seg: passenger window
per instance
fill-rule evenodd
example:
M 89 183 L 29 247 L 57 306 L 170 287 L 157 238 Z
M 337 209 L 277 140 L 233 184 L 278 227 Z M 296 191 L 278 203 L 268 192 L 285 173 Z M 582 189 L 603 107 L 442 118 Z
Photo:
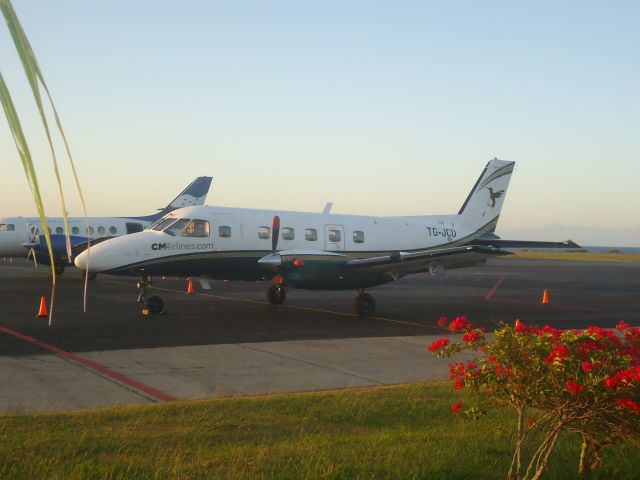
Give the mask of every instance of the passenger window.
M 64 231 L 62 227 L 56 227 L 55 232 L 55 233 L 59 235 L 63 234 Z
M 330 229 L 329 232 L 329 241 L 334 243 L 341 242 L 341 231 L 337 229 Z
M 305 239 L 308 241 L 317 241 L 317 230 L 312 228 L 307 228 L 309 229 L 305 229 Z
M 94 231 L 94 228 L 92 226 L 88 226 L 90 227 L 87 227 L 87 232 L 89 235 L 93 235 Z
M 171 224 L 163 230 L 166 233 L 173 236 L 180 234 L 185 227 L 190 221 L 190 219 L 179 219 Z
M 258 227 L 258 238 L 261 239 L 270 239 L 271 237 L 271 228 L 267 226 L 262 226 Z
M 219 226 L 218 231 L 218 233 L 219 237 L 223 238 L 227 238 L 231 237 L 232 233 L 231 228 L 230 226 Z
M 109 229 L 110 234 L 114 235 L 117 234 L 117 228 L 115 226 L 111 226 Z
M 353 242 L 356 243 L 364 243 L 365 240 L 363 231 L 354 231 L 353 234 Z
M 97 231 L 99 235 L 104 236 L 106 232 L 106 230 L 104 226 L 99 226 Z
M 182 232 L 181 236 L 186 237 L 209 237 L 210 233 L 209 222 L 204 220 L 194 219 L 186 226 Z
M 15 225 L 13 224 L 0 224 L 0 231 L 15 231 Z
M 73 227 L 72 228 L 72 234 L 77 235 L 78 235 L 80 231 L 79 228 L 80 227 L 75 226 Z
M 285 240 L 294 240 L 295 236 L 295 232 L 293 228 L 287 227 L 286 227 L 282 229 L 282 239 Z

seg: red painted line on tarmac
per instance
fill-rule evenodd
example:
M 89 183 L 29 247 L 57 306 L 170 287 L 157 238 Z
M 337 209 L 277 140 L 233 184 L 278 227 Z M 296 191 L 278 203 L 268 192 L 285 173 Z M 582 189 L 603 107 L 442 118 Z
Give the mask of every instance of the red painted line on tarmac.
M 93 361 L 63 350 L 57 347 L 39 341 L 33 338 L 3 326 L 0 326 L 0 331 L 46 350 L 53 352 L 64 359 L 93 370 L 106 377 L 133 388 L 150 396 L 161 401 L 167 402 L 177 400 L 170 396 L 134 380 L 119 373 L 113 371 Z
M 504 279 L 502 276 L 496 283 L 490 291 L 485 295 L 484 299 L 485 301 L 490 300 L 497 290 L 499 286 L 500 286 Z

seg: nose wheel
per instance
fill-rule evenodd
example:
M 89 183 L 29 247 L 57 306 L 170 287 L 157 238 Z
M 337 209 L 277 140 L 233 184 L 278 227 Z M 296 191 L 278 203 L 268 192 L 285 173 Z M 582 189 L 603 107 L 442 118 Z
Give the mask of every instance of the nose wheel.
M 365 293 L 361 290 L 355 299 L 355 310 L 359 316 L 372 316 L 375 312 L 375 308 L 376 306 L 374 298 L 369 294 Z
M 285 300 L 286 296 L 286 291 L 282 284 L 273 284 L 267 291 L 267 298 L 270 304 L 278 305 L 282 304 Z
M 151 296 L 147 297 L 147 287 L 152 284 L 152 279 L 148 276 L 142 276 L 136 285 L 139 291 L 137 302 L 143 304 L 142 313 L 144 315 L 158 315 L 164 313 L 164 303 L 160 296 Z

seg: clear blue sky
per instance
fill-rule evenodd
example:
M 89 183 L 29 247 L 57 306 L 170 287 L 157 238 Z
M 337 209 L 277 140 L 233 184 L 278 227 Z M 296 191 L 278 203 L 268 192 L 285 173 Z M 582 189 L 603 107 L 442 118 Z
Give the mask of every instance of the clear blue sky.
M 208 204 L 320 211 L 326 201 L 333 201 L 335 212 L 384 215 L 456 213 L 486 162 L 494 156 L 518 162 L 497 233 L 557 224 L 623 231 L 640 227 L 640 38 L 638 2 L 475 2 L 278 2 L 13 0 L 56 102 L 74 152 L 91 215 L 145 214 L 163 206 L 196 175 L 214 176 Z M 5 24 L 0 27 L 0 67 L 23 117 L 38 162 L 50 216 L 60 213 L 44 138 Z M 2 160 L 0 215 L 36 213 L 4 117 L 0 121 L 0 156 Z M 64 172 L 71 213 L 82 213 L 66 167 Z M 640 245 L 640 239 L 613 239 L 610 244 Z M 576 239 L 589 245 L 588 233 Z

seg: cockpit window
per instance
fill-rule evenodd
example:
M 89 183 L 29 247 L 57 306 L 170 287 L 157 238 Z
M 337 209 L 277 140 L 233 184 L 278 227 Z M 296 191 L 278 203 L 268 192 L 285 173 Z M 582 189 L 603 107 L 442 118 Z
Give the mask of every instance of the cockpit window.
M 0 231 L 15 231 L 15 225 L 13 224 L 0 224 Z
M 149 230 L 161 231 L 177 220 L 176 218 L 165 218 L 167 219 L 162 219 L 156 222 L 147 228 Z
M 191 219 L 179 219 L 164 229 L 164 232 L 168 234 L 173 236 L 178 235 L 182 232 L 186 225 L 190 223 Z
M 181 236 L 186 237 L 209 237 L 210 233 L 209 222 L 204 220 L 194 219 L 186 226 L 182 232 Z

